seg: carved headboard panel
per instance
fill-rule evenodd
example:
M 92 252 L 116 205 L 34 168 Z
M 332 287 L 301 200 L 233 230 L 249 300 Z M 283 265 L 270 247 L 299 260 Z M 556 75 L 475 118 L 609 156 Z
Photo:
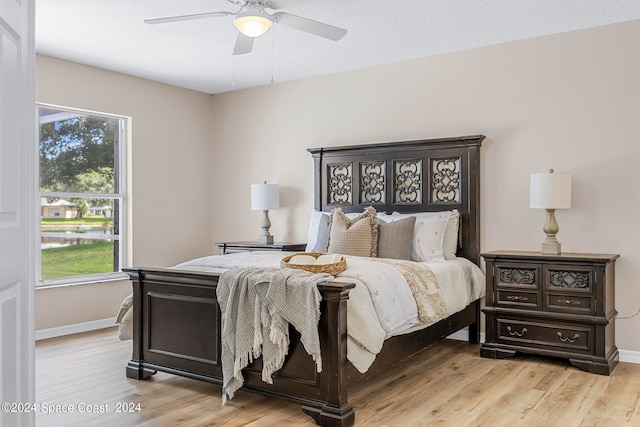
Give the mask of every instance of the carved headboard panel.
M 315 209 L 327 211 L 339 206 L 346 212 L 358 212 L 369 206 L 375 207 L 378 212 L 394 212 L 409 213 L 458 209 L 461 214 L 460 248 L 457 253 L 478 264 L 480 251 L 479 190 L 479 151 L 484 135 L 475 135 L 449 138 L 308 149 L 315 159 Z

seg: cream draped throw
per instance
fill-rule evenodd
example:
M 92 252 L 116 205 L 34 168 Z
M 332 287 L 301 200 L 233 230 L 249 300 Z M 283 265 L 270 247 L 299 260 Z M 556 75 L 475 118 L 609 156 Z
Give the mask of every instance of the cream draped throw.
M 301 341 L 306 351 L 316 363 L 317 371 L 321 372 L 322 364 L 318 331 L 321 296 L 316 284 L 333 280 L 333 276 L 324 273 L 316 274 L 299 269 L 251 268 L 239 268 L 224 272 L 220 277 L 217 287 L 217 295 L 222 313 L 222 356 L 223 388 L 222 401 L 224 405 L 245 382 L 241 371 L 257 358 L 263 356 L 262 381 L 272 384 L 272 374 L 282 367 L 289 347 L 289 324 L 293 325 L 301 335 Z

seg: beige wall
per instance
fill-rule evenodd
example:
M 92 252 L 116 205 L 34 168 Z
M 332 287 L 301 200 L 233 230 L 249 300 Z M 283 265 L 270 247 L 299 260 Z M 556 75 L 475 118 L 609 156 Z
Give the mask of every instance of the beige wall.
M 215 241 L 253 239 L 259 234 L 260 213 L 250 211 L 250 184 L 265 180 L 282 185 L 281 209 L 270 214 L 275 240 L 305 241 L 308 213 L 312 206 L 313 163 L 306 149 L 310 147 L 394 141 L 482 133 L 488 136 L 482 147 L 482 250 L 511 249 L 540 250 L 545 213 L 528 208 L 529 174 L 553 168 L 573 175 L 573 209 L 557 212 L 564 251 L 620 253 L 617 269 L 617 344 L 620 349 L 640 351 L 640 317 L 626 318 L 640 309 L 640 260 L 635 219 L 640 217 L 640 176 L 633 170 L 640 157 L 636 123 L 640 107 L 640 59 L 637 54 L 640 21 L 476 49 L 395 64 L 218 95 L 213 97 L 46 57 L 37 57 L 37 101 L 133 116 L 134 264 L 163 266 L 210 253 Z M 38 329 L 94 319 L 57 315 L 65 290 L 50 289 L 37 291 Z M 128 287 L 121 283 L 94 286 L 98 296 L 88 299 L 84 290 L 73 298 L 75 305 L 111 295 L 109 306 L 126 294 Z M 178 225 L 170 212 L 161 211 L 166 196 L 193 215 Z M 111 306 L 99 313 L 97 303 L 95 319 L 114 316 Z
M 211 252 L 211 205 L 210 152 L 211 130 L 210 112 L 212 96 L 125 75 L 39 55 L 36 59 L 36 102 L 46 103 L 132 117 L 131 140 L 129 144 L 130 159 L 132 167 L 129 174 L 132 200 L 131 204 L 133 237 L 128 265 L 145 266 L 166 266 Z M 44 329 L 114 317 L 121 301 L 131 291 L 129 281 L 36 290 L 36 330 Z M 179 218 L 175 216 L 176 209 L 184 214 Z
M 482 148 L 481 209 L 482 250 L 510 249 L 539 251 L 545 212 L 528 208 L 529 173 L 553 169 L 573 175 L 573 209 L 557 212 L 560 229 L 559 238 L 566 252 L 620 253 L 616 271 L 617 344 L 620 349 L 640 351 L 640 316 L 625 320 L 640 308 L 640 251 L 636 219 L 640 218 L 640 175 L 635 172 L 640 156 L 637 122 L 640 111 L 640 57 L 637 53 L 640 36 L 640 21 L 620 24 L 471 50 L 394 64 L 214 96 L 212 115 L 214 139 L 212 184 L 215 192 L 215 214 L 212 233 L 213 241 L 251 239 L 259 234 L 259 213 L 250 211 L 249 185 L 265 180 L 282 185 L 281 209 L 270 214 L 275 240 L 305 241 L 308 213 L 312 206 L 313 161 L 305 149 L 310 147 L 408 140 L 482 133 L 487 136 Z

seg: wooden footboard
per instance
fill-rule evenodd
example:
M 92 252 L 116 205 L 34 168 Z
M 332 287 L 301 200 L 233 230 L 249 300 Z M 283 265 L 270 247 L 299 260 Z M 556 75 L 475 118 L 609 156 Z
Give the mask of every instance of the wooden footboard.
M 216 298 L 217 274 L 166 269 L 133 269 L 122 269 L 129 274 L 133 282 L 133 356 L 126 369 L 127 376 L 136 379 L 147 379 L 158 370 L 196 379 L 222 384 L 220 309 Z M 349 290 L 355 285 L 346 283 L 326 283 L 318 286 L 322 297 L 319 331 L 323 364 L 321 373 L 316 372 L 315 362 L 308 356 L 299 340 L 299 335 L 292 327 L 290 350 L 285 364 L 273 377 L 273 385 L 261 381 L 261 358 L 243 371 L 245 379 L 244 389 L 286 398 L 300 403 L 304 412 L 312 416 L 318 424 L 328 426 L 348 426 L 354 423 L 354 412 L 347 400 L 348 367 L 347 358 L 347 302 Z
M 222 385 L 220 309 L 217 301 L 216 292 L 219 274 L 169 269 L 132 269 L 124 269 L 133 280 L 133 355 L 126 368 L 127 377 L 135 379 L 145 379 L 160 371 L 215 383 Z M 347 303 L 349 291 L 355 285 L 333 282 L 319 285 L 322 301 L 319 329 L 323 366 L 321 374 L 316 372 L 315 362 L 308 356 L 299 340 L 299 334 L 292 328 L 289 354 L 283 368 L 274 375 L 272 385 L 261 381 L 261 358 L 243 371 L 245 378 L 244 389 L 264 394 L 287 398 L 302 404 L 302 410 L 323 426 L 352 426 L 356 417 L 348 399 L 348 385 L 363 377 L 347 360 Z M 478 342 L 479 302 L 475 302 L 461 312 L 420 331 L 392 338 L 387 342 L 368 373 L 367 377 L 380 372 L 458 330 L 470 325 L 470 341 Z

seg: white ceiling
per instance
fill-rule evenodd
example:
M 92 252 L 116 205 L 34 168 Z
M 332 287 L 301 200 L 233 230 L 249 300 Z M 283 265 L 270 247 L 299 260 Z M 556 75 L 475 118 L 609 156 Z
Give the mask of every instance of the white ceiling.
M 231 17 L 218 17 L 157 25 L 143 24 L 144 19 L 226 10 L 235 12 L 239 8 L 225 0 L 36 0 L 36 52 L 43 54 L 212 94 L 280 82 L 435 55 L 448 52 L 630 20 L 640 19 L 640 0 L 272 0 L 284 11 L 350 30 L 342 40 L 335 42 L 275 24 L 269 32 L 255 41 L 252 54 L 231 56 L 235 35 Z

